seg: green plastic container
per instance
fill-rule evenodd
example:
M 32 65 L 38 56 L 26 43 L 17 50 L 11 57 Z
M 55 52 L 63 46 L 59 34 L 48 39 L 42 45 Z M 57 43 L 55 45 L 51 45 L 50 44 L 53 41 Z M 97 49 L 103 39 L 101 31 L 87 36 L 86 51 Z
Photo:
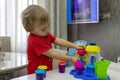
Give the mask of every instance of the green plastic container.
M 111 62 L 107 60 L 100 60 L 96 62 L 95 65 L 95 73 L 97 77 L 97 78 L 102 79 L 107 79 L 108 77 L 107 72 L 108 66 L 109 66 Z

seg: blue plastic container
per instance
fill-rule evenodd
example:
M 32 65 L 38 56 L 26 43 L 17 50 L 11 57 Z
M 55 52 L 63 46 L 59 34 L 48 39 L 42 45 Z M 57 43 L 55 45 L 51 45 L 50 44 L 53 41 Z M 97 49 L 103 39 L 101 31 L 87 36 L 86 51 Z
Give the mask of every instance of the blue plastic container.
M 35 70 L 36 78 L 36 80 L 44 80 L 45 72 L 45 70 Z

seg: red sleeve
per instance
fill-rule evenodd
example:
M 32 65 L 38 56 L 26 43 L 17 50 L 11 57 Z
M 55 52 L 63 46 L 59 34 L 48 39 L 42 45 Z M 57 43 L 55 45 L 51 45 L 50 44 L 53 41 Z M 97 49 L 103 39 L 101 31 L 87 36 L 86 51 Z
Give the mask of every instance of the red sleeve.
M 48 36 L 50 37 L 52 44 L 55 40 L 57 38 L 53 35 L 49 33 Z

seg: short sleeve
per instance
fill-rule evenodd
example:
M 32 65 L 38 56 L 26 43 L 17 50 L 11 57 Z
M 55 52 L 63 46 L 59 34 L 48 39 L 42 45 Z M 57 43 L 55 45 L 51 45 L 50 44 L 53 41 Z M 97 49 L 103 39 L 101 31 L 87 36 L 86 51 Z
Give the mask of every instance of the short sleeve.
M 49 33 L 48 35 L 50 38 L 52 43 L 53 42 L 54 42 L 56 38 L 55 36 Z

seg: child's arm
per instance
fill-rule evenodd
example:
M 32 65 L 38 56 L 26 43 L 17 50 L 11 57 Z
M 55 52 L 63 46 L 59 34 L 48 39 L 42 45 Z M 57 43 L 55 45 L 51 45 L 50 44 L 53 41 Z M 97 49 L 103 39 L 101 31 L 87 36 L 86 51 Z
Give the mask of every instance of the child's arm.
M 42 54 L 48 56 L 49 56 L 49 57 L 60 60 L 65 61 L 69 61 L 73 63 L 79 59 L 76 57 L 72 57 L 68 56 L 65 54 L 63 54 L 54 50 L 51 49 L 47 51 Z
M 77 45 L 73 43 L 63 39 L 57 38 L 56 39 L 54 43 L 61 46 L 71 48 L 80 49 L 81 47 L 80 46 L 86 47 L 84 46 L 86 45 L 81 44 L 77 44 Z

